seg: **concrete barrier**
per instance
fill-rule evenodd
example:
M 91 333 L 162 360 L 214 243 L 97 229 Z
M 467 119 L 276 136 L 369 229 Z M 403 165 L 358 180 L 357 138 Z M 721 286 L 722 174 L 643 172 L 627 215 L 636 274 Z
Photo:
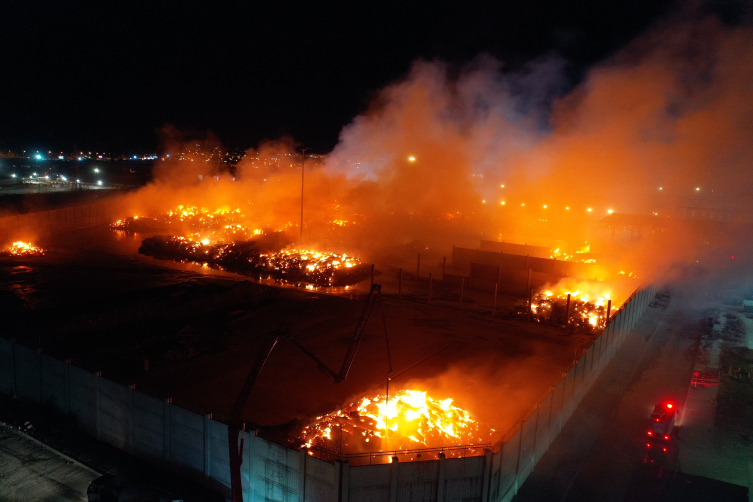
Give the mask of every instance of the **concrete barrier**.
M 345 457 L 332 463 L 315 458 L 305 449 L 290 449 L 245 432 L 242 471 L 244 501 L 373 502 L 448 501 L 463 500 L 486 502 L 511 501 L 592 385 L 645 310 L 655 291 L 649 288 L 636 294 L 612 319 L 608 327 L 539 402 L 496 444 L 481 456 L 420 461 L 351 466 Z M 144 394 L 7 340 L 0 338 L 0 391 L 32 403 L 49 405 L 73 419 L 81 430 L 138 458 L 184 474 L 229 497 L 230 479 L 226 425 L 173 404 Z

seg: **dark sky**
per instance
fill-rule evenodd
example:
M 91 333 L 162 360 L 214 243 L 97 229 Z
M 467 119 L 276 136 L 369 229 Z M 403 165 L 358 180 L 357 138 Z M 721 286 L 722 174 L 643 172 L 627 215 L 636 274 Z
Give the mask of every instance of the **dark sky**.
M 572 86 L 587 67 L 615 51 L 668 12 L 673 3 L 659 0 L 619 0 L 593 3 L 520 1 L 457 2 L 449 8 L 438 2 L 359 2 L 329 3 L 247 2 L 231 7 L 216 6 L 213 2 L 97 2 L 0 0 L 2 72 L 0 76 L 0 148 L 38 148 L 71 151 L 75 143 L 80 148 L 139 153 L 157 147 L 156 129 L 167 123 L 198 131 L 213 130 L 228 147 L 250 147 L 262 140 L 288 134 L 315 151 L 328 151 L 336 144 L 340 128 L 365 109 L 374 91 L 405 74 L 415 58 L 440 58 L 461 65 L 484 51 L 497 57 L 513 69 L 534 58 L 554 52 L 567 59 Z

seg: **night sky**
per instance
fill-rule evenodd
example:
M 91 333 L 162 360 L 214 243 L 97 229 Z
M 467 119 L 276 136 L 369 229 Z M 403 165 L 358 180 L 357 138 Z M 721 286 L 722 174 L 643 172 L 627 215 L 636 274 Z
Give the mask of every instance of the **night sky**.
M 309 2 L 299 5 L 283 2 L 247 2 L 238 6 L 218 7 L 214 3 L 116 2 L 0 2 L 2 69 L 0 96 L 0 148 L 73 150 L 74 144 L 83 149 L 138 153 L 157 148 L 157 130 L 166 123 L 202 133 L 211 129 L 226 146 L 238 148 L 254 146 L 262 139 L 289 135 L 313 151 L 327 152 L 336 144 L 341 128 L 366 108 L 375 91 L 406 74 L 413 60 L 439 58 L 460 67 L 481 53 L 492 54 L 513 70 L 538 57 L 556 55 L 567 61 L 568 83 L 572 88 L 588 67 L 608 56 L 677 7 L 671 2 L 652 0 L 618 0 L 614 2 L 457 2 L 451 8 L 435 2 L 350 2 L 339 4 Z

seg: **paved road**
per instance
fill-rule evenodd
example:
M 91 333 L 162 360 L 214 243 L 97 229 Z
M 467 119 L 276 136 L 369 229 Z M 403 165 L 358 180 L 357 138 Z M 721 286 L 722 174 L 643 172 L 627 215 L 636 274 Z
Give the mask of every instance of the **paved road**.
M 99 476 L 97 472 L 70 460 L 22 433 L 0 423 L 0 502 L 26 502 L 30 501 L 51 502 L 83 501 L 87 500 L 86 491 L 89 482 Z
M 515 498 L 515 502 L 542 501 L 602 501 L 651 500 L 660 495 L 666 500 L 707 500 L 703 498 L 681 498 L 673 486 L 681 479 L 684 486 L 691 486 L 702 497 L 701 491 L 710 490 L 720 494 L 726 487 L 710 481 L 675 474 L 678 469 L 678 449 L 682 444 L 680 438 L 673 438 L 665 454 L 647 456 L 646 426 L 654 404 L 667 399 L 684 405 L 693 366 L 695 345 L 700 329 L 697 321 L 703 318 L 703 313 L 685 309 L 683 299 L 675 296 L 668 308 L 649 309 L 611 363 L 604 371 Z M 708 500 L 740 500 L 738 487 L 732 487 L 733 497 Z

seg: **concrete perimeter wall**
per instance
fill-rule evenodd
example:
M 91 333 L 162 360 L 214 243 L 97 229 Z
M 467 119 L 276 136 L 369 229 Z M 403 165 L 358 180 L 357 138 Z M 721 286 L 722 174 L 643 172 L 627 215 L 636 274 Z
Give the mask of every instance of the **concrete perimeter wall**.
M 113 201 L 104 201 L 99 203 L 80 205 L 30 213 L 0 217 L 0 246 L 6 241 L 27 239 L 31 237 L 48 237 L 63 232 L 86 228 L 92 226 L 112 223 L 117 217 Z
M 351 466 L 347 460 L 328 463 L 313 457 L 305 450 L 290 449 L 245 432 L 242 471 L 244 501 L 377 502 L 498 502 L 511 500 L 560 431 L 604 367 L 615 353 L 646 309 L 656 291 L 648 287 L 632 296 L 601 335 L 534 407 L 496 444 L 482 456 Z M 0 391 L 31 403 L 50 406 L 74 420 L 81 430 L 136 457 L 168 469 L 181 472 L 229 497 L 229 474 L 227 425 L 183 409 L 166 400 L 157 399 L 4 339 L 0 338 Z M 389 459 L 374 457 L 375 462 L 384 462 Z

